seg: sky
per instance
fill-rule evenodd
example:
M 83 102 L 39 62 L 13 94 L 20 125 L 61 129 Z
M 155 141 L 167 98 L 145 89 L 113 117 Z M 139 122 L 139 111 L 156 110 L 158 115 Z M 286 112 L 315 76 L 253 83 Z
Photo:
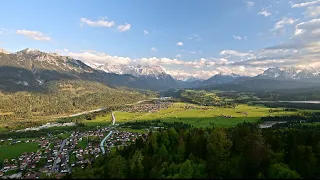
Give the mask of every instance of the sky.
M 34 0 L 12 0 L 1 2 L 0 21 L 0 47 L 10 52 L 15 52 L 27 48 L 37 49 L 47 52 L 54 52 L 79 59 L 87 63 L 94 63 L 157 65 L 163 67 L 166 72 L 179 79 L 191 77 L 207 79 L 213 75 L 220 73 L 229 74 L 234 73 L 242 75 L 253 76 L 271 67 L 289 67 L 294 66 L 320 68 L 320 0 L 186 0 L 182 1 L 162 0 L 98 0 L 92 1 L 86 0 L 48 0 L 44 1 Z

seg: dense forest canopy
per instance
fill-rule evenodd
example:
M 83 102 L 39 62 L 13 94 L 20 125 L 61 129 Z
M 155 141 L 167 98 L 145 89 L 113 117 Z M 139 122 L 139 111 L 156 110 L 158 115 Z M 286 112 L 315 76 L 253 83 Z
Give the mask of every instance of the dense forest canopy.
M 85 169 L 78 168 L 68 177 L 77 178 L 224 178 L 311 178 L 320 177 L 320 131 L 319 126 L 301 126 L 293 128 L 281 129 L 275 128 L 262 130 L 255 124 L 244 123 L 230 129 L 218 128 L 207 129 L 187 128 L 171 128 L 157 132 L 150 133 L 146 141 L 142 137 L 136 141 L 136 143 L 114 153 L 98 158 L 92 165 L 88 165 Z

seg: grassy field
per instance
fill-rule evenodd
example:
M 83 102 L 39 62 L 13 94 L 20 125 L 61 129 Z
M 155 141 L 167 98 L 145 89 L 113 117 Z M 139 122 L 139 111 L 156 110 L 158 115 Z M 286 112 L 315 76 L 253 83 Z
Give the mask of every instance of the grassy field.
M 8 132 L 8 129 L 1 127 L 0 128 L 0 133 Z
M 167 122 L 182 122 L 190 124 L 196 127 L 205 127 L 210 125 L 210 123 L 214 123 L 216 126 L 225 127 L 230 127 L 234 126 L 239 123 L 246 122 L 256 122 L 263 116 L 269 116 L 267 115 L 275 116 L 287 114 L 293 114 L 296 112 L 291 112 L 283 111 L 283 108 L 277 108 L 281 112 L 269 113 L 270 108 L 259 106 L 238 105 L 235 109 L 231 108 L 227 108 L 207 106 L 201 106 L 193 105 L 186 103 L 176 103 L 167 109 L 162 110 L 156 113 L 137 113 L 119 112 L 115 112 L 117 123 L 138 120 L 161 120 Z M 196 108 L 187 109 L 183 108 L 186 106 L 193 106 Z M 221 115 L 231 116 L 234 118 L 227 118 L 221 117 Z M 248 113 L 248 117 L 243 113 Z M 207 108 L 207 110 L 201 109 L 203 108 Z
M 38 143 L 33 143 L 33 142 L 31 143 L 20 143 L 12 145 L 8 145 L 0 147 L 0 162 L 3 162 L 4 159 L 10 159 L 16 157 L 17 157 L 23 153 L 24 152 L 36 152 L 38 149 Z
M 96 119 L 92 120 L 86 120 L 82 121 L 85 125 L 92 126 L 106 126 L 111 124 L 111 114 L 107 114 L 104 116 L 98 116 Z
M 88 144 L 87 141 L 87 137 L 85 137 L 80 141 L 78 142 L 78 146 L 84 149 L 86 148 Z
M 316 126 L 320 125 L 320 122 L 315 122 L 311 123 L 302 123 L 302 125 Z
M 65 133 L 57 135 L 58 138 L 65 139 L 70 137 L 71 133 Z

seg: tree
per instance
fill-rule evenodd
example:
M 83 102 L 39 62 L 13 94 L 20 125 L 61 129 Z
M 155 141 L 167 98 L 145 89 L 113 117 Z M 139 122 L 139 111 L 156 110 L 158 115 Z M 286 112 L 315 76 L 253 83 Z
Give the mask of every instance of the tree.
M 193 172 L 193 168 L 190 160 L 186 160 L 182 165 L 178 174 L 175 174 L 173 178 L 179 178 L 188 179 L 192 178 Z
M 149 136 L 146 144 L 146 148 L 147 152 L 149 155 L 153 155 L 153 154 L 157 153 L 158 149 L 158 145 L 157 138 L 158 133 L 156 132 L 151 132 Z
M 109 177 L 113 179 L 114 178 L 125 178 L 126 176 L 126 160 L 119 155 L 117 155 L 119 154 L 115 155 L 107 162 L 108 176 Z
M 129 160 L 129 164 L 131 177 L 136 178 L 143 178 L 144 167 L 142 163 L 143 162 L 143 158 L 144 158 L 141 152 L 141 151 L 137 150 L 139 151 L 136 151 L 132 158 Z
M 298 173 L 304 178 L 312 178 L 315 171 L 317 171 L 316 166 L 317 160 L 312 150 L 312 148 L 313 147 L 300 145 L 301 146 L 296 147 L 294 153 L 294 157 L 291 162 L 293 169 L 297 170 Z
M 211 178 L 218 178 L 222 177 L 225 173 L 225 166 L 230 156 L 231 149 L 232 145 L 232 143 L 228 138 L 226 133 L 223 129 L 219 128 L 215 128 L 212 132 L 208 139 L 207 150 L 208 154 L 207 155 L 207 167 L 210 179 Z
M 205 164 L 201 163 L 199 164 L 195 164 L 194 162 L 193 167 L 193 178 L 198 179 L 203 179 L 207 177 L 206 167 Z
M 72 174 L 72 177 L 76 179 L 85 179 L 94 178 L 94 174 L 93 170 L 94 171 L 90 165 L 86 167 L 86 169 L 79 168 L 75 168 L 75 169 Z
M 301 178 L 299 174 L 295 171 L 290 169 L 287 165 L 280 163 L 276 163 L 278 164 L 273 164 L 269 169 L 268 178 L 275 179 L 299 179 Z

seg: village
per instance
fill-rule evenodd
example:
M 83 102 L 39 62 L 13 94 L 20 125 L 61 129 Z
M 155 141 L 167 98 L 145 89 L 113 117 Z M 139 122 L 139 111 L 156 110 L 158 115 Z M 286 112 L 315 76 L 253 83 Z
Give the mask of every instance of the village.
M 97 158 L 102 155 L 102 150 L 99 143 L 112 129 L 111 125 L 107 127 L 84 132 L 68 132 L 69 137 L 63 138 L 59 137 L 56 135 L 49 135 L 45 137 L 40 137 L 39 139 L 25 140 L 24 141 L 11 139 L 1 140 L 1 142 L 14 143 L 38 143 L 38 150 L 35 152 L 23 152 L 20 156 L 10 159 L 5 159 L 0 170 L 0 178 L 4 179 L 8 178 L 31 179 L 36 179 L 46 177 L 61 178 L 66 174 L 71 172 L 73 167 L 79 167 L 84 168 L 86 164 L 90 164 Z M 110 153 L 112 149 L 123 147 L 135 142 L 137 138 L 142 137 L 146 138 L 146 134 L 145 134 L 115 130 L 107 140 L 104 145 L 107 153 Z
M 153 102 L 146 102 L 138 104 L 139 105 L 130 106 L 123 108 L 122 111 L 127 112 L 138 112 L 142 113 L 143 112 L 147 112 L 152 113 L 157 112 L 162 109 L 167 109 L 171 104 L 172 106 L 172 102 L 169 102 L 156 100 Z

